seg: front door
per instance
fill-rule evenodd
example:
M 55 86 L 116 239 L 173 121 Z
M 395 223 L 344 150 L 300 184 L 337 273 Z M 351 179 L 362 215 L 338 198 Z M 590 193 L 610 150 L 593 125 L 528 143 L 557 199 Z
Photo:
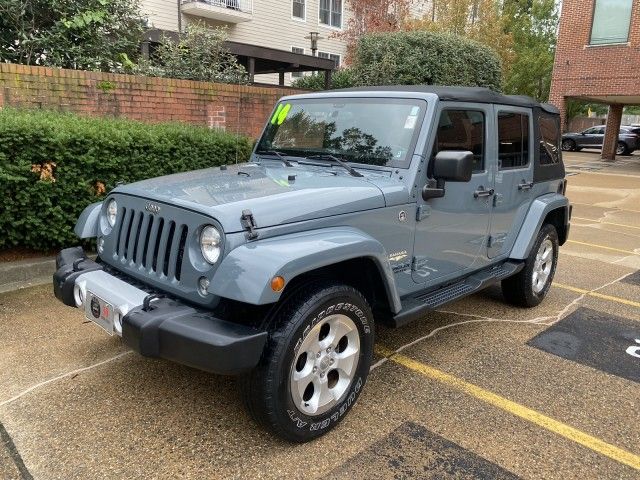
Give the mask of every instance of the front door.
M 533 150 L 532 146 L 533 132 L 533 125 L 530 110 L 516 107 L 495 106 L 495 119 L 497 127 L 493 142 L 497 147 L 497 170 L 495 178 L 495 189 L 488 250 L 488 256 L 492 258 L 509 252 L 531 203 L 531 199 L 533 184 Z
M 596 126 L 585 130 L 578 140 L 579 146 L 584 147 L 598 147 L 603 144 L 604 132 L 604 127 L 600 126 Z
M 486 262 L 486 245 L 493 192 L 492 172 L 485 160 L 493 153 L 488 140 L 489 122 L 493 122 L 493 109 L 492 105 L 451 103 L 442 102 L 436 117 L 439 121 L 432 148 L 427 152 L 430 163 L 438 152 L 445 150 L 471 151 L 474 156 L 474 171 L 470 182 L 445 182 L 445 197 L 426 200 L 419 199 L 414 245 L 414 257 L 412 275 L 415 282 L 428 285 L 437 280 L 444 281 Z M 421 187 L 426 181 L 426 175 L 418 180 Z

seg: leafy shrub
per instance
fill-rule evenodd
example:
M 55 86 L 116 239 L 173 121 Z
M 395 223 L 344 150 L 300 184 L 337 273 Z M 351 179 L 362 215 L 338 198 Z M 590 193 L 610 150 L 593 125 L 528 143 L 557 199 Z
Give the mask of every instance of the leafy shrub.
M 177 41 L 165 36 L 162 43 L 155 51 L 150 60 L 141 60 L 140 64 L 133 68 L 134 73 L 145 75 L 202 81 L 228 83 L 246 83 L 248 78 L 245 68 L 238 62 L 236 57 L 229 52 L 224 43 L 227 38 L 226 29 L 218 27 L 209 27 L 199 21 L 189 25 L 187 30 Z
M 152 177 L 246 160 L 251 152 L 251 141 L 246 138 L 207 129 L 179 124 L 146 124 L 125 120 L 84 118 L 69 114 L 0 109 L 0 197 L 3 203 L 0 209 L 0 248 L 19 246 L 41 250 L 47 250 L 79 243 L 72 230 L 78 215 L 88 204 L 101 200 L 119 181 L 130 182 Z
M 145 22 L 139 8 L 139 0 L 76 0 L 72 1 L 32 0 L 0 0 L 0 62 L 5 62 L 85 70 L 119 71 L 129 57 L 135 59 L 140 51 L 139 45 Z
M 343 88 L 353 86 L 392 85 L 438 85 L 487 87 L 497 91 L 501 91 L 501 64 L 499 56 L 490 48 L 472 40 L 451 34 L 422 31 L 375 33 L 363 35 L 358 42 L 353 57 L 353 64 L 351 68 L 340 70 L 331 88 Z M 324 89 L 324 82 L 316 77 L 306 77 L 293 84 L 301 88 Z
M 348 88 L 354 86 L 354 73 L 352 69 L 348 68 L 341 68 L 333 72 L 332 77 L 331 88 L 333 89 Z M 313 75 L 307 75 L 297 79 L 292 83 L 292 87 L 303 89 L 316 90 L 324 90 L 325 78 L 323 74 L 315 74 Z

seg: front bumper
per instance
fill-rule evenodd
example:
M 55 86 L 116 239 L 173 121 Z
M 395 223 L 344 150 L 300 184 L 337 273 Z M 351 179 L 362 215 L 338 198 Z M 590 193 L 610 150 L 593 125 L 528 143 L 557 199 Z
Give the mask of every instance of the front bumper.
M 267 332 L 215 317 L 209 312 L 176 300 L 165 298 L 141 289 L 105 271 L 102 265 L 87 258 L 81 247 L 62 250 L 56 260 L 56 271 L 53 277 L 54 295 L 66 305 L 84 309 L 83 300 L 87 298 L 87 289 L 113 305 L 116 325 L 115 331 L 129 347 L 145 356 L 162 358 L 217 374 L 237 374 L 249 371 L 257 365 L 266 342 Z

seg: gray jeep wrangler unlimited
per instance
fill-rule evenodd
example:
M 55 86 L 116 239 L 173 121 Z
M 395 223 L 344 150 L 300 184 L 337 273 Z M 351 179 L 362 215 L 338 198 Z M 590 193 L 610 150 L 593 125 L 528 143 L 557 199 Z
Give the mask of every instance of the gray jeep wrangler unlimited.
M 539 304 L 548 292 L 555 272 L 559 246 L 567 239 L 571 209 L 566 196 L 558 110 L 525 97 L 504 96 L 485 89 L 414 86 L 355 89 L 284 97 L 276 106 L 248 163 L 183 173 L 116 187 L 103 202 L 86 207 L 74 228 L 79 238 L 96 238 L 98 258 L 92 262 L 79 247 L 61 250 L 53 283 L 56 297 L 67 305 L 83 309 L 87 317 L 143 355 L 167 359 L 218 374 L 238 374 L 247 408 L 259 423 L 288 440 L 302 442 L 316 438 L 337 425 L 353 405 L 365 384 L 373 353 L 374 327 L 377 322 L 397 326 L 428 315 L 429 311 L 500 281 L 506 301 L 525 308 Z

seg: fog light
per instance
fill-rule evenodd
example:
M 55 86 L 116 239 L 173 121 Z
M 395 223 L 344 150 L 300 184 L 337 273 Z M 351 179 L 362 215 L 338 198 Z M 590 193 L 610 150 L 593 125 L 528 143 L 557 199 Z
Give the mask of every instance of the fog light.
M 210 284 L 210 280 L 208 278 L 204 277 L 200 277 L 198 281 L 198 291 L 201 296 L 207 296 L 208 292 L 208 288 Z
M 103 237 L 99 237 L 97 241 L 97 250 L 99 254 L 102 254 L 104 250 L 104 239 Z

